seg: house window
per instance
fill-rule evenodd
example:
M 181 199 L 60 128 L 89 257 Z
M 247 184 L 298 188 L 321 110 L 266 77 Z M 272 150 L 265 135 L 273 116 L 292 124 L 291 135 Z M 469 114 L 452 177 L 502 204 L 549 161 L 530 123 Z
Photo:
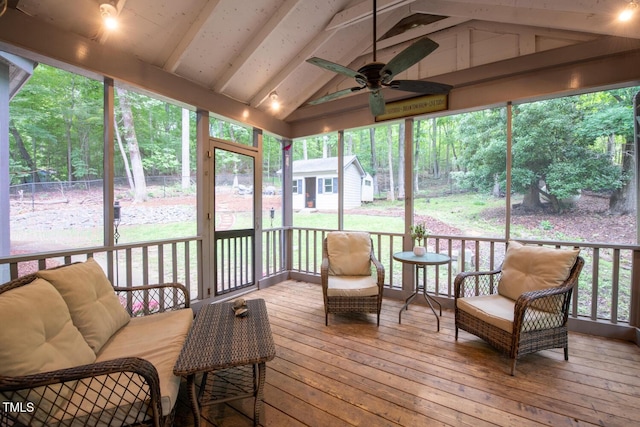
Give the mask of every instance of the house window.
M 302 180 L 300 179 L 296 180 L 293 180 L 292 190 L 293 194 L 302 194 Z
M 338 192 L 337 178 L 318 178 L 318 192 L 319 194 L 323 193 L 327 194 L 336 193 Z

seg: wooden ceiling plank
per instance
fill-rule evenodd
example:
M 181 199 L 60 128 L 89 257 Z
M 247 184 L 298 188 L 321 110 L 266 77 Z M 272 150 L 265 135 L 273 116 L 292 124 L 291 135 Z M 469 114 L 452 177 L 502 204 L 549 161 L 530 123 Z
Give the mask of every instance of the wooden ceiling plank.
M 473 3 L 477 5 L 483 5 L 502 6 L 506 4 L 513 4 L 521 9 L 575 12 L 585 13 L 585 11 L 594 14 L 610 14 L 617 15 L 627 4 L 629 0 L 553 0 L 549 1 L 531 0 L 519 0 L 515 2 L 505 2 L 505 0 L 478 0 L 473 2 L 467 1 L 469 3 Z
M 189 47 L 194 40 L 200 33 L 209 19 L 214 13 L 221 0 L 208 0 L 198 14 L 196 19 L 173 50 L 171 54 L 165 62 L 163 69 L 172 73 L 176 71 L 180 64 Z
M 287 107 L 283 109 L 278 117 L 286 117 L 306 102 L 317 92 L 328 85 L 331 81 L 342 76 L 337 76 L 333 73 L 327 71 L 320 74 L 320 77 L 314 81 L 309 83 L 306 88 L 298 92 L 296 98 L 288 100 Z M 354 45 L 353 48 L 346 53 L 336 62 L 340 64 L 350 64 L 363 55 L 372 50 L 372 33 L 364 34 Z M 378 34 L 384 34 L 406 16 L 407 11 L 402 9 L 397 9 L 387 16 L 380 22 L 378 22 Z
M 224 74 L 213 83 L 214 89 L 218 92 L 224 92 L 238 71 L 242 68 L 255 52 L 261 48 L 269 37 L 296 8 L 303 0 L 286 0 L 271 17 L 269 20 L 241 50 L 239 55 L 234 58 L 233 64 L 226 70 Z
M 377 43 L 378 49 L 383 49 L 403 43 L 415 39 L 440 31 L 468 22 L 471 19 L 464 17 L 450 17 L 430 24 L 413 28 L 408 30 L 401 34 L 382 40 Z
M 292 61 L 291 61 L 283 68 L 276 73 L 274 77 L 269 80 L 260 91 L 255 94 L 250 101 L 250 106 L 256 108 L 259 106 L 268 98 L 269 94 L 284 82 L 292 74 L 301 66 L 305 63 L 306 59 L 312 56 L 314 52 L 318 50 L 321 46 L 335 34 L 335 30 L 331 32 L 322 32 L 316 37 L 299 52 Z
M 616 21 L 615 16 L 608 14 L 596 14 L 589 10 L 573 11 L 564 11 L 547 8 L 533 7 L 536 3 L 530 1 L 525 3 L 531 7 L 523 7 L 506 5 L 502 2 L 482 3 L 463 1 L 437 0 L 418 0 L 412 4 L 411 8 L 416 12 L 447 16 L 463 17 L 480 20 L 566 30 L 608 35 L 636 38 L 640 38 L 640 26 L 632 25 L 624 25 Z M 541 2 L 543 6 L 549 2 Z
M 356 24 L 365 20 L 371 19 L 372 15 L 372 3 L 368 1 L 364 1 L 350 8 L 340 12 L 335 15 L 327 26 L 326 30 L 330 31 L 344 28 Z M 379 0 L 377 6 L 378 15 L 385 13 L 397 8 L 413 3 L 416 0 Z

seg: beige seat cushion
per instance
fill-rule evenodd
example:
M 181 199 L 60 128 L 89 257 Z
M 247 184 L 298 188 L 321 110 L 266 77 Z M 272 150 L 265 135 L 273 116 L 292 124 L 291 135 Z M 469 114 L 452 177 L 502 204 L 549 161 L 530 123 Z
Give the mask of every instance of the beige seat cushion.
M 456 303 L 458 309 L 463 311 L 474 317 L 501 329 L 509 333 L 513 332 L 515 300 L 496 294 L 492 295 L 487 295 L 463 298 L 457 298 Z M 526 316 L 522 326 L 522 331 L 528 331 L 545 328 L 543 325 L 554 324 L 561 320 L 553 313 L 537 310 L 529 307 L 527 312 L 532 311 L 531 315 Z M 537 319 L 533 321 L 527 319 Z
M 357 297 L 378 295 L 379 290 L 378 286 L 373 276 L 369 275 L 370 276 L 329 276 L 328 281 L 327 296 L 334 296 Z
M 557 249 L 535 246 L 528 246 L 515 241 L 510 241 L 502 268 L 502 274 L 498 286 L 498 293 L 505 297 L 515 300 L 521 295 L 526 292 L 541 290 L 559 286 L 567 279 L 579 253 L 579 249 Z
M 123 357 L 139 357 L 149 361 L 156 367 L 159 375 L 163 416 L 169 414 L 176 403 L 180 381 L 180 377 L 173 375 L 173 369 L 193 321 L 193 312 L 190 308 L 140 317 L 132 318 L 128 325 L 117 332 L 103 347 L 97 356 L 97 362 Z
M 74 264 L 55 269 L 38 271 L 38 275 L 51 283 L 62 296 L 68 307 L 72 320 L 94 352 L 98 353 L 106 341 L 118 330 L 129 322 L 130 317 L 115 294 L 111 284 L 98 263 L 93 258 L 89 258 L 86 262 Z
M 6 292 L 0 295 L 0 375 L 18 376 L 63 369 L 95 362 L 96 356 L 73 323 L 65 301 L 51 284 L 39 278 L 28 284 Z M 42 425 L 38 420 L 44 419 L 54 405 L 59 406 L 65 405 L 70 389 L 56 385 L 46 392 L 41 388 L 37 388 L 27 396 L 19 397 L 8 392 L 0 395 L 0 400 L 27 401 L 36 403 L 36 414 L 24 414 L 24 418 L 34 415 L 36 420 L 26 418 L 22 421 L 31 425 Z M 40 401 L 40 394 L 44 394 L 44 398 Z
M 329 262 L 329 275 L 340 276 L 360 276 L 371 275 L 371 262 L 370 258 L 371 248 L 371 239 L 369 233 L 363 232 L 331 232 L 327 234 L 327 251 Z

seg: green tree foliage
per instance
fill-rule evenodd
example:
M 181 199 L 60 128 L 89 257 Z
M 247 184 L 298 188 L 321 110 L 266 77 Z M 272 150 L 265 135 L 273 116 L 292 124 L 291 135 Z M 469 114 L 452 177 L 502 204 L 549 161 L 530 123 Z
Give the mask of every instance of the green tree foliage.
M 181 126 L 182 120 L 182 110 L 180 106 L 133 91 L 127 91 L 132 111 L 135 129 L 145 173 L 150 176 L 163 175 L 179 175 L 181 171 L 182 130 Z M 191 137 L 191 151 L 190 165 L 194 171 L 196 163 L 195 120 L 195 113 L 190 113 L 192 116 L 190 133 Z M 120 176 L 124 175 L 124 167 L 122 160 L 118 158 L 116 162 L 116 174 Z M 118 119 L 118 125 L 122 134 L 124 134 L 124 129 L 122 121 Z M 116 97 L 116 111 L 119 111 L 118 101 Z
M 632 99 L 638 88 L 621 89 L 523 104 L 513 107 L 513 146 L 512 191 L 523 194 L 525 206 L 534 207 L 540 203 L 540 195 L 561 210 L 561 201 L 577 194 L 582 190 L 605 191 L 612 194 L 612 209 L 616 203 L 625 205 L 618 211 L 623 212 L 635 203 L 633 181 L 633 124 Z M 100 178 L 103 174 L 103 90 L 101 82 L 44 65 L 38 65 L 33 76 L 10 103 L 10 170 L 13 183 L 38 180 L 44 170 L 48 179 L 77 180 Z M 425 179 L 453 179 L 460 189 L 498 194 L 505 191 L 506 177 L 507 109 L 502 107 L 444 117 L 420 119 L 416 124 L 413 141 L 415 189 L 426 191 Z M 181 175 L 182 144 L 181 107 L 177 105 L 129 90 L 131 109 L 145 175 Z M 366 172 L 373 176 L 378 198 L 393 190 L 389 186 L 401 181 L 400 122 L 388 122 L 373 127 L 345 131 L 345 154 L 356 154 Z M 330 133 L 294 141 L 291 149 L 293 160 L 338 156 L 338 133 Z M 213 137 L 249 145 L 253 145 L 253 131 L 250 127 L 210 116 L 210 133 Z M 277 138 L 264 136 L 276 140 L 263 145 L 265 175 L 274 177 L 281 167 L 282 145 Z M 219 173 L 229 174 L 249 171 L 255 165 L 221 159 Z M 190 168 L 196 170 L 196 120 L 190 121 Z M 125 161 L 116 154 L 116 176 L 125 176 Z M 125 134 L 122 119 L 116 104 L 116 124 L 120 133 Z
M 458 124 L 453 126 L 457 131 L 460 155 L 459 164 L 461 171 L 451 173 L 460 187 L 469 190 L 490 192 L 497 182 L 501 184 L 503 189 L 506 182 L 506 114 L 505 109 L 488 109 L 460 115 L 453 118 Z
M 541 206 L 541 197 L 550 202 L 554 211 L 561 211 L 564 204 L 583 190 L 604 191 L 614 191 L 622 186 L 626 178 L 619 165 L 615 163 L 602 139 L 608 135 L 625 135 L 632 119 L 627 106 L 611 105 L 610 95 L 600 95 L 600 99 L 584 96 L 561 98 L 513 106 L 512 191 L 524 195 L 523 204 L 526 208 L 535 209 Z M 461 153 L 460 161 L 463 171 L 453 173 L 457 183 L 463 188 L 482 191 L 504 191 L 506 186 L 506 109 L 492 109 L 464 114 L 457 119 Z
M 62 180 L 83 179 L 91 179 L 102 175 L 102 136 L 103 132 L 102 115 L 102 86 L 99 82 L 45 65 L 39 64 L 29 81 L 10 102 L 10 149 L 12 164 L 10 171 L 14 181 L 23 181 L 35 178 L 38 172 L 47 171 L 48 177 Z

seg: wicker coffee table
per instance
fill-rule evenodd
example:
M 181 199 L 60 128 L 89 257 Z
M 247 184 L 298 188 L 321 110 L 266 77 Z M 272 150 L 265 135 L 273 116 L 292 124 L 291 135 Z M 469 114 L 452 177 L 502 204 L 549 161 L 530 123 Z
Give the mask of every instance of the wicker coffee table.
M 235 317 L 231 303 L 221 303 L 204 306 L 197 315 L 174 368 L 174 375 L 186 376 L 195 425 L 200 427 L 200 407 L 207 405 L 252 397 L 254 398 L 254 425 L 258 425 L 262 404 L 266 367 L 266 361 L 272 360 L 276 354 L 265 302 L 261 299 L 247 300 L 248 314 L 244 317 Z M 196 377 L 202 374 L 198 393 L 196 389 Z

